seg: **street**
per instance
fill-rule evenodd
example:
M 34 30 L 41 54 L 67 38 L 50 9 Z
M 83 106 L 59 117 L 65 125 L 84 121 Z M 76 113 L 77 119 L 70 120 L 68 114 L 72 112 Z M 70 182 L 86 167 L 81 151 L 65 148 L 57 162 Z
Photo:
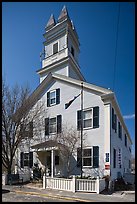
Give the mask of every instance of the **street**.
M 120 191 L 112 193 L 113 194 L 103 193 L 99 194 L 93 193 L 77 192 L 73 193 L 68 191 L 61 191 L 49 189 L 36 188 L 28 187 L 27 185 L 21 186 L 15 185 L 9 186 L 11 185 L 5 185 L 7 186 L 2 186 L 2 202 L 135 202 L 135 193 L 134 191 L 130 192 L 124 192 Z
M 12 192 L 7 190 L 3 190 L 2 193 L 2 202 L 77 202 L 72 200 L 68 200 L 64 199 L 66 200 L 55 198 L 51 198 L 51 197 L 49 198 L 45 196 L 39 195 L 29 195 L 24 193 L 20 193 Z

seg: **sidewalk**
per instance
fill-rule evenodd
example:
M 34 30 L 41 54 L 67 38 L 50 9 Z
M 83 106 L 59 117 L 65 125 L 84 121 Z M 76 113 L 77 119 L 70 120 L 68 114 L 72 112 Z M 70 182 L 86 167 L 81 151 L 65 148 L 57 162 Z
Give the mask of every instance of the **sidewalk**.
M 134 202 L 135 200 L 135 192 L 133 191 L 128 192 L 122 191 L 112 193 L 114 194 L 109 194 L 106 192 L 104 192 L 100 194 L 93 193 L 77 192 L 73 193 L 73 192 L 57 190 L 47 189 L 43 189 L 41 185 L 41 187 L 37 187 L 37 185 L 29 183 L 22 186 L 16 185 L 8 186 L 10 185 L 3 186 L 3 189 L 5 189 L 9 190 L 13 192 L 27 194 L 43 196 L 48 197 L 61 199 L 70 200 L 72 201 L 73 200 L 81 202 Z M 126 194 L 129 193 L 128 195 Z M 130 195 L 132 196 L 129 196 Z

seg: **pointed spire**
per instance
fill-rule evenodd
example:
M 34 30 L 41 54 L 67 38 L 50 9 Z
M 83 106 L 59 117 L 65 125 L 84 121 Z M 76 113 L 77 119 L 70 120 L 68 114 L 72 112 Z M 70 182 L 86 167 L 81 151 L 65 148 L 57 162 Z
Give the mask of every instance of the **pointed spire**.
M 50 18 L 46 26 L 46 30 L 50 29 L 51 28 L 56 24 L 55 19 L 53 14 L 51 14 Z
M 67 9 L 65 5 L 64 6 L 58 18 L 58 22 L 60 22 L 64 20 L 65 19 L 69 19 L 69 17 Z
M 74 31 L 75 27 L 72 20 L 71 21 L 72 28 Z

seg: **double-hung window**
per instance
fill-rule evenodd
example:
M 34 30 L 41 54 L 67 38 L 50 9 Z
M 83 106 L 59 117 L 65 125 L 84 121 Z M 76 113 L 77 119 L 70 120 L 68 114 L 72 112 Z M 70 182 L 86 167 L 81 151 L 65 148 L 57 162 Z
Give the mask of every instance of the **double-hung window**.
M 88 147 L 83 149 L 83 152 L 82 155 L 81 155 L 81 148 L 79 148 L 77 149 L 77 167 L 80 167 L 81 166 L 81 161 L 82 161 L 82 165 L 83 165 L 83 167 L 93 167 L 93 168 L 98 168 L 99 167 L 99 147 L 98 146 Z M 82 160 L 81 160 L 81 156 L 82 156 Z
M 57 126 L 56 123 L 56 117 L 54 118 L 49 119 L 49 133 L 56 133 Z
M 83 110 L 83 127 L 84 129 L 89 128 L 98 128 L 99 126 L 99 107 L 97 106 L 98 107 L 94 107 L 89 109 Z M 82 111 L 80 110 L 78 111 L 77 112 L 77 129 L 79 130 L 81 129 L 82 115 Z
M 56 104 L 56 90 L 54 90 L 50 92 L 50 105 L 52 105 Z
M 47 93 L 47 107 L 48 107 L 59 104 L 60 102 L 60 89 L 58 88 L 59 89 L 52 90 L 48 92 Z
M 22 152 L 20 154 L 20 164 L 21 168 L 24 168 L 24 166 L 28 166 L 28 167 L 32 168 L 33 164 L 33 152 L 26 153 Z
M 92 166 L 92 149 L 91 148 L 89 149 L 83 149 L 83 166 Z
M 55 116 L 57 117 L 49 118 L 45 118 L 45 135 L 48 136 L 49 136 L 49 134 L 57 133 L 61 133 L 62 129 L 62 116 L 60 115 Z
M 91 127 L 92 129 L 93 125 L 93 109 L 89 109 L 91 110 L 84 111 L 83 114 L 83 128 L 87 128 Z
M 24 166 L 29 166 L 29 153 L 24 153 Z

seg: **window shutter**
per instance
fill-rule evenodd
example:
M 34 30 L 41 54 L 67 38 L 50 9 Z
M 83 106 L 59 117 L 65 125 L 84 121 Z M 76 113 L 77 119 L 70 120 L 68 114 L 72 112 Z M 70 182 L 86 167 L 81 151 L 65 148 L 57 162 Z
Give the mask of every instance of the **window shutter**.
M 80 130 L 81 128 L 81 110 L 77 111 L 77 130 Z
M 45 135 L 49 135 L 49 118 L 45 118 Z
M 113 168 L 116 168 L 116 149 L 113 149 Z
M 121 141 L 122 139 L 122 124 L 120 128 L 121 130 Z
M 60 89 L 56 89 L 56 104 L 59 104 L 60 102 Z
M 33 164 L 33 152 L 29 152 L 29 167 L 32 168 Z
M 93 166 L 94 168 L 98 168 L 99 166 L 99 147 L 97 146 L 93 146 Z
M 50 92 L 47 92 L 47 107 L 50 107 Z
M 56 54 L 58 51 L 58 42 L 54 44 L 53 47 L 53 54 Z
M 62 127 L 62 116 L 61 115 L 57 115 L 57 133 L 61 133 Z
M 99 107 L 97 106 L 98 107 L 94 107 L 93 110 L 93 128 L 98 128 L 99 126 Z
M 114 113 L 114 109 L 112 107 L 112 128 L 115 129 L 115 118 Z
M 22 151 L 20 154 L 20 164 L 21 168 L 24 168 L 24 153 Z
M 117 118 L 116 114 L 114 115 L 115 119 L 115 132 L 117 132 Z
M 77 167 L 81 167 L 81 160 L 82 162 L 81 157 L 81 148 L 77 148 Z

